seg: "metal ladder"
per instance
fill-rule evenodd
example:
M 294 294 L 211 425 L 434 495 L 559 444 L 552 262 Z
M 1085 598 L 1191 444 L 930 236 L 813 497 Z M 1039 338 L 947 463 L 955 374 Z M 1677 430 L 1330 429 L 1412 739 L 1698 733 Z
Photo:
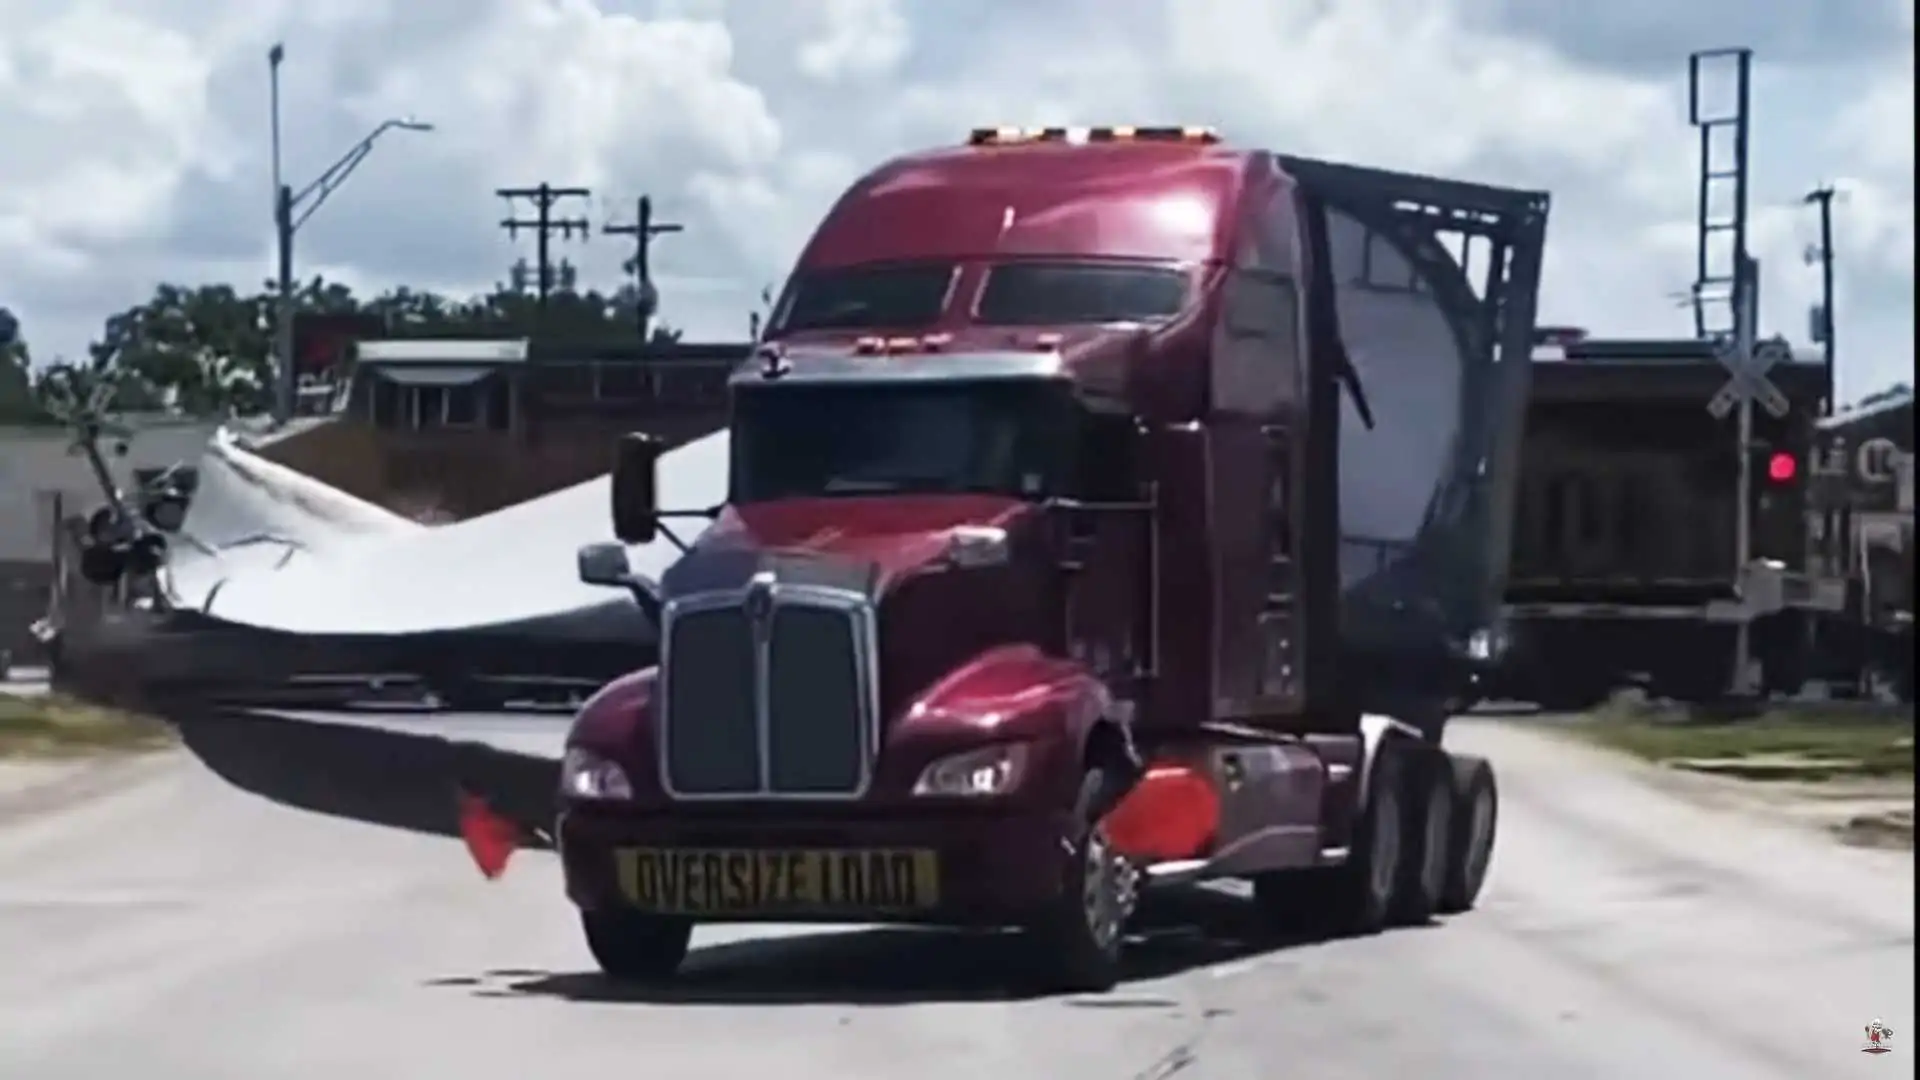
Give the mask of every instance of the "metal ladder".
M 1697 51 L 1689 56 L 1689 121 L 1698 131 L 1700 142 L 1698 194 L 1696 275 L 1692 290 L 1696 335 L 1706 339 L 1730 339 L 1736 326 L 1740 263 L 1747 249 L 1750 75 L 1753 53 L 1748 47 Z

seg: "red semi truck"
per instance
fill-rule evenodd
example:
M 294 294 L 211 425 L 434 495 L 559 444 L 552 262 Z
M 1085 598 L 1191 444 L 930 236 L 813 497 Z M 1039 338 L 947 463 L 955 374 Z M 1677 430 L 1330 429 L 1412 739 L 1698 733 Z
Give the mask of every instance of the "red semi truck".
M 1115 982 L 1123 930 L 1142 888 L 1222 877 L 1250 878 L 1258 907 L 1284 925 L 1352 934 L 1472 906 L 1491 858 L 1497 797 L 1489 764 L 1441 748 L 1442 721 L 1469 690 L 1500 616 L 1547 196 L 1228 147 L 1202 128 L 982 129 L 964 145 L 892 160 L 853 184 L 814 232 L 774 308 L 756 356 L 732 376 L 728 497 L 720 507 L 655 507 L 657 444 L 639 435 L 622 442 L 612 483 L 616 543 L 581 549 L 582 579 L 629 589 L 660 627 L 659 664 L 614 680 L 580 709 L 566 741 L 555 840 L 591 952 L 612 977 L 663 978 L 678 968 L 697 923 L 769 921 L 896 922 L 1026 927 L 1055 986 L 1098 990 Z M 631 575 L 624 545 L 652 541 L 676 512 L 713 519 L 658 583 Z

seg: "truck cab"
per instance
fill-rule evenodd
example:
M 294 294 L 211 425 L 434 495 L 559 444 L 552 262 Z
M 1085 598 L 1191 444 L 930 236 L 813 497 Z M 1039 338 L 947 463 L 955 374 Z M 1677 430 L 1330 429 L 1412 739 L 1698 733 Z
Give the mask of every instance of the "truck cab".
M 557 841 L 591 947 L 610 974 L 657 977 L 677 967 L 695 922 L 827 919 L 1027 926 L 1063 985 L 1110 986 L 1125 920 L 1141 888 L 1222 875 L 1252 877 L 1265 907 L 1357 930 L 1471 904 L 1492 847 L 1492 771 L 1439 749 L 1439 722 L 1471 676 L 1475 645 L 1498 616 L 1546 196 L 1229 148 L 1204 128 L 981 129 L 962 146 L 899 158 L 862 177 L 837 201 L 800 255 L 753 357 L 732 376 L 727 502 L 715 508 L 656 506 L 660 446 L 639 435 L 623 440 L 612 484 L 615 531 L 624 544 L 651 542 L 680 512 L 712 519 L 658 583 L 634 580 L 618 544 L 582 550 L 582 577 L 628 587 L 660 624 L 659 664 L 612 683 L 581 710 L 569 738 Z M 1481 279 L 1441 241 L 1445 230 L 1482 249 Z

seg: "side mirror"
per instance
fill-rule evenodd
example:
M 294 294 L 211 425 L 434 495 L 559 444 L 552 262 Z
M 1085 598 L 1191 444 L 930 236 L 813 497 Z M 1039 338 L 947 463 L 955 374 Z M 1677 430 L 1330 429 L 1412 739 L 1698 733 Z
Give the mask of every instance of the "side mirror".
M 625 545 L 621 543 L 602 542 L 579 547 L 576 556 L 577 573 L 580 581 L 590 585 L 619 587 L 627 590 L 644 615 L 657 629 L 661 624 L 661 605 L 659 597 L 650 584 L 634 575 L 628 559 Z
M 601 586 L 626 587 L 634 580 L 625 545 L 620 543 L 603 542 L 586 545 L 578 549 L 576 561 L 579 580 L 585 584 Z
M 611 480 L 611 506 L 615 536 L 626 544 L 649 544 L 659 535 L 657 496 L 657 463 L 664 450 L 663 441 L 649 434 L 635 432 L 623 436 L 616 442 L 616 454 Z

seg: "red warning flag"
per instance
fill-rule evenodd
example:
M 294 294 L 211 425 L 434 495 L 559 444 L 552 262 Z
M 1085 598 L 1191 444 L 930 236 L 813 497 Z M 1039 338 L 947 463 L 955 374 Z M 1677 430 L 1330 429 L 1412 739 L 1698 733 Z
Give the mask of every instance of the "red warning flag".
M 513 823 L 491 810 L 483 800 L 463 791 L 459 796 L 459 828 L 469 853 L 479 871 L 489 880 L 497 879 L 503 874 L 514 851 L 519 845 L 519 830 Z

